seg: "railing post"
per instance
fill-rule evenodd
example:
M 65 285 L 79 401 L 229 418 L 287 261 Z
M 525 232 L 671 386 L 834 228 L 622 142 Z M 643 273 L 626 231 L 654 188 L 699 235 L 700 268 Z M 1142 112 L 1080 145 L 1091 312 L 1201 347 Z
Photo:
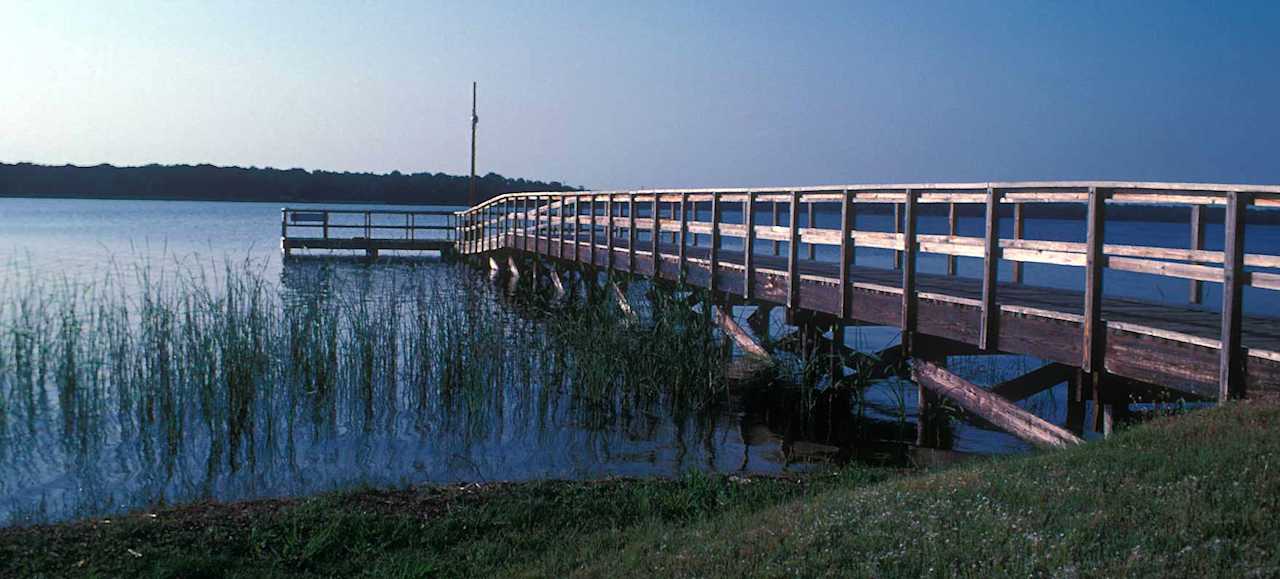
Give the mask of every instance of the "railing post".
M 634 191 L 628 193 L 628 271 L 634 275 L 635 269 L 636 245 L 637 241 L 636 222 L 636 196 Z
M 780 217 L 779 206 L 778 202 L 775 199 L 772 204 L 772 215 L 771 226 L 775 227 L 779 225 L 778 221 Z M 780 256 L 780 242 L 776 238 L 773 242 L 773 256 Z
M 687 237 L 688 233 L 687 220 L 688 193 L 681 193 L 681 197 L 679 203 L 680 218 L 679 239 L 679 264 L 678 277 L 680 282 L 683 283 L 687 275 Z
M 597 211 L 596 203 L 597 197 L 593 194 L 589 197 L 588 206 L 590 217 L 590 231 L 588 239 L 590 245 L 589 256 L 590 263 L 592 267 L 596 267 L 596 247 L 597 241 L 596 237 L 597 221 L 596 217 Z
M 807 206 L 807 227 L 811 229 L 816 229 L 816 203 L 811 202 Z M 808 244 L 807 249 L 808 260 L 815 260 L 816 254 L 816 244 Z
M 901 215 L 901 208 L 900 204 L 895 202 L 893 205 L 893 232 L 896 234 L 901 234 L 902 230 Z M 893 255 L 893 269 L 901 269 L 902 265 L 902 251 L 899 249 L 895 249 Z
M 1105 209 L 1106 191 L 1091 187 L 1089 191 L 1087 226 L 1084 319 L 1083 317 L 1083 357 L 1081 367 L 1085 373 L 1094 374 L 1094 383 L 1098 382 L 1097 376 L 1104 370 L 1103 358 L 1105 347 L 1105 328 L 1103 320 L 1103 271 L 1105 264 L 1104 246 L 1105 242 Z
M 287 214 L 288 210 L 285 208 L 281 208 L 281 237 L 282 241 L 288 237 L 287 232 Z
M 1023 239 L 1024 229 L 1024 222 L 1023 203 L 1015 203 L 1013 217 L 1013 239 L 1018 240 Z M 1011 261 L 1011 268 L 1012 277 L 1015 284 L 1023 284 L 1023 264 L 1019 261 Z
M 653 270 L 652 274 L 655 279 L 660 277 L 661 262 L 660 253 L 660 208 L 659 193 L 653 192 L 651 215 L 652 220 L 651 227 L 652 231 L 651 238 L 652 250 Z
M 573 245 L 574 262 L 580 262 L 580 246 L 579 242 L 581 226 L 581 209 L 580 204 L 582 196 L 580 194 L 574 196 L 574 233 L 572 241 Z
M 789 230 L 788 267 L 788 283 L 787 308 L 794 309 L 799 304 L 800 283 L 798 265 L 798 255 L 800 238 L 799 229 L 799 219 L 798 212 L 800 201 L 800 191 L 792 191 L 790 195 L 789 216 Z
M 840 245 L 839 285 L 839 292 L 841 301 L 839 310 L 841 318 L 848 318 L 851 313 L 851 292 L 849 288 L 849 274 L 855 245 L 851 235 L 854 228 L 854 207 L 849 190 L 845 189 L 842 193 L 841 206 Z
M 558 196 L 559 207 L 558 209 L 559 231 L 559 245 L 558 257 L 563 261 L 566 242 L 566 217 L 565 212 L 567 195 L 561 192 Z
M 613 202 L 614 194 L 610 193 L 606 198 L 606 215 L 605 233 L 607 241 L 606 245 L 607 249 L 606 266 L 607 270 L 612 270 L 614 262 L 614 240 L 615 232 L 613 224 Z
M 754 294 L 753 290 L 754 272 L 755 267 L 754 260 L 755 220 L 755 205 L 756 193 L 752 191 L 746 193 L 746 199 L 743 205 L 745 230 L 743 243 L 744 249 L 744 287 L 743 294 L 745 299 L 752 299 Z
M 909 355 L 913 354 L 917 314 L 916 275 L 916 250 L 917 210 L 918 190 L 906 189 L 904 197 L 903 256 L 902 267 L 902 295 L 900 324 L 902 333 L 903 354 Z
M 330 214 L 327 210 L 323 212 L 323 238 L 327 240 L 329 237 L 329 228 Z
M 717 288 L 718 257 L 718 253 L 720 241 L 720 227 L 721 213 L 720 192 L 713 192 L 711 204 L 711 218 L 712 222 L 711 231 L 709 253 L 709 265 L 710 277 L 708 286 L 713 295 Z
M 958 226 L 958 222 L 957 205 L 954 201 L 948 204 L 948 236 L 953 237 L 957 236 Z M 946 260 L 946 274 L 950 276 L 956 275 L 957 263 L 957 257 L 954 255 L 947 255 Z
M 1249 193 L 1230 191 L 1227 195 L 1227 203 L 1224 224 L 1224 249 L 1221 338 L 1219 384 L 1219 400 L 1224 401 L 1228 399 L 1244 397 L 1246 393 L 1244 348 L 1242 344 L 1243 296 L 1243 286 L 1245 281 L 1244 258 L 1244 244 L 1248 204 L 1252 201 Z
M 1205 208 L 1203 205 L 1195 205 L 1191 207 L 1190 224 L 1190 250 L 1197 251 L 1204 249 L 1205 228 L 1204 224 Z M 1189 281 L 1189 301 L 1193 304 L 1200 304 L 1202 300 L 1202 281 L 1193 279 Z
M 979 349 L 990 350 L 996 348 L 997 344 L 998 323 L 1000 315 L 996 297 L 998 282 L 998 266 L 1001 255 L 999 243 L 999 205 L 1002 193 L 992 188 L 988 188 L 986 202 L 984 248 L 984 270 L 982 292 L 982 316 L 979 340 Z

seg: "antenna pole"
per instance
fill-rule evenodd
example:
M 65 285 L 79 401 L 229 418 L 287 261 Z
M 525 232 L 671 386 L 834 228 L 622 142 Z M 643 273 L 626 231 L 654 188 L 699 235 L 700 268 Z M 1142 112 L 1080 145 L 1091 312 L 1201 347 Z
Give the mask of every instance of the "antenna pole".
M 473 81 L 473 103 L 471 121 L 471 157 L 468 201 L 470 206 L 475 206 L 478 202 L 476 187 L 476 129 L 478 122 L 478 117 L 476 113 L 476 82 Z

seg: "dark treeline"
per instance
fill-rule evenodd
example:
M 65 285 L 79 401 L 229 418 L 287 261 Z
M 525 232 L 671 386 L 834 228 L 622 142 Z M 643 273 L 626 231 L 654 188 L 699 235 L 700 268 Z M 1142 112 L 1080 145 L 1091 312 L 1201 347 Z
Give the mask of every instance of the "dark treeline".
M 41 197 L 229 201 L 330 202 L 407 204 L 466 204 L 468 195 L 468 177 L 441 173 L 385 174 L 312 171 L 293 169 L 222 167 L 210 165 L 149 165 L 140 167 L 90 166 L 49 166 L 26 163 L 0 164 L 0 197 Z M 547 182 L 505 177 L 494 172 L 477 178 L 477 192 L 482 199 L 509 192 L 534 191 L 562 191 L 575 189 L 556 181 Z

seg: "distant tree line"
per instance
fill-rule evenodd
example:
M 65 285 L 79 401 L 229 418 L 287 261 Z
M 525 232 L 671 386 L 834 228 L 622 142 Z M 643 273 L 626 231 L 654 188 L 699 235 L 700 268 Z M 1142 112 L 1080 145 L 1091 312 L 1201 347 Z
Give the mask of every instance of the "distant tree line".
M 467 204 L 470 178 L 441 173 L 385 174 L 230 167 L 207 165 L 150 165 L 138 167 L 117 167 L 105 164 L 94 166 L 50 166 L 27 163 L 9 164 L 0 163 L 0 197 L 41 197 L 234 201 L 384 203 L 389 204 Z M 557 181 L 548 182 L 505 177 L 494 172 L 476 179 L 478 197 L 483 200 L 507 192 L 577 190 Z

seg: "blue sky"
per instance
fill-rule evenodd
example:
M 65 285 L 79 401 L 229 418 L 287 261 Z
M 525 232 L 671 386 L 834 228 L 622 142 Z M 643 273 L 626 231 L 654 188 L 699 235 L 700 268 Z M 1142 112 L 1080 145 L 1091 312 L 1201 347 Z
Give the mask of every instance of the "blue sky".
M 515 176 L 552 179 L 598 188 L 1077 178 L 1280 183 L 1280 2 L 1080 2 L 458 2 L 158 3 L 0 2 L 0 160 L 51 163 L 208 163 L 340 170 L 466 173 L 470 81 L 480 82 L 480 169 Z

